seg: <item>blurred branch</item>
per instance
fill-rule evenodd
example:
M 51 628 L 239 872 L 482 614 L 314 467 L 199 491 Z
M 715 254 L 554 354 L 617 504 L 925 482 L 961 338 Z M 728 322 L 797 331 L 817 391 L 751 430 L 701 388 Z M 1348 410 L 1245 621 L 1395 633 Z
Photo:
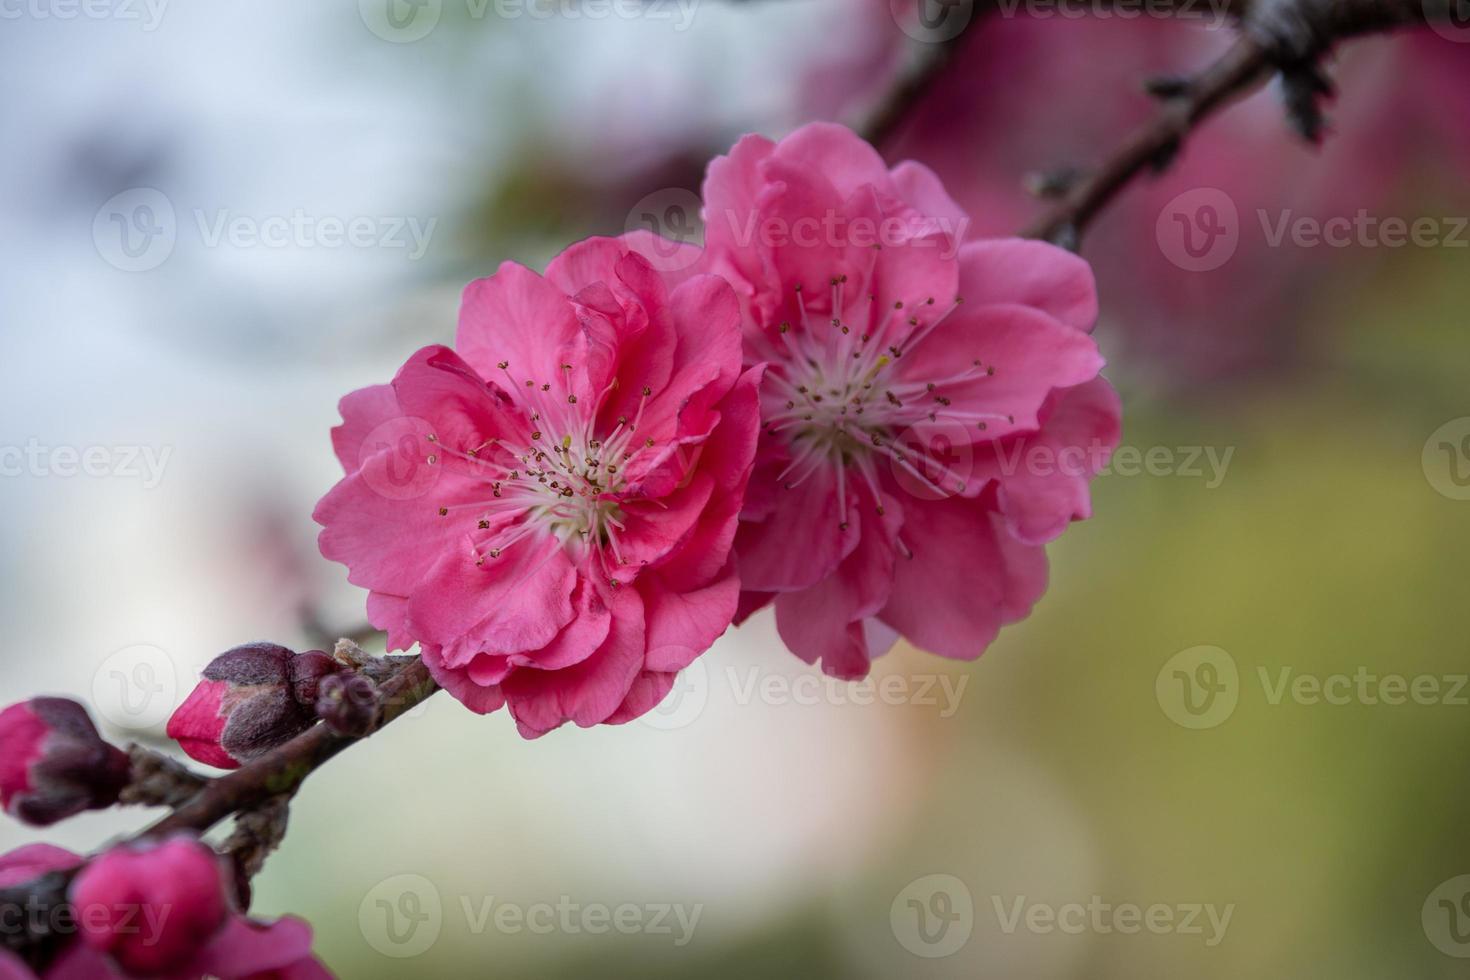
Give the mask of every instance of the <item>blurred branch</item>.
M 1090 220 L 1135 178 L 1147 170 L 1162 172 L 1173 162 L 1189 133 L 1202 121 L 1232 101 L 1252 92 L 1276 73 L 1282 77 L 1288 119 L 1301 137 L 1314 142 L 1321 138 L 1325 123 L 1319 104 L 1334 91 L 1319 62 L 1339 40 L 1451 17 L 1451 0 L 1226 0 L 1226 10 L 1240 20 L 1241 36 L 1223 56 L 1193 77 L 1152 80 L 1147 87 L 1164 102 L 1161 111 L 1088 176 L 1061 182 L 1040 181 L 1059 196 L 1061 202 L 1021 234 L 1041 238 L 1075 250 Z

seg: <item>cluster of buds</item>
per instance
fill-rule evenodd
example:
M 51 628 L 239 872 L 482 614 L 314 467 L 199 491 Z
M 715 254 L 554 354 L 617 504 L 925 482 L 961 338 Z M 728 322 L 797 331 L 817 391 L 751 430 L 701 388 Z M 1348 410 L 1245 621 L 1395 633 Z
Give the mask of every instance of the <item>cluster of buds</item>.
M 13 910 L 44 922 L 45 928 L 31 931 L 29 946 L 7 933 L 6 948 L 0 948 L 0 976 L 8 980 L 144 977 L 217 977 L 227 980 L 271 976 L 319 979 L 331 976 L 310 955 L 310 929 L 301 921 L 287 918 L 268 924 L 248 920 L 236 907 L 230 892 L 232 877 L 224 859 L 190 834 L 119 845 L 90 860 L 49 844 L 33 844 L 0 856 L 0 888 L 33 896 L 44 904 Z

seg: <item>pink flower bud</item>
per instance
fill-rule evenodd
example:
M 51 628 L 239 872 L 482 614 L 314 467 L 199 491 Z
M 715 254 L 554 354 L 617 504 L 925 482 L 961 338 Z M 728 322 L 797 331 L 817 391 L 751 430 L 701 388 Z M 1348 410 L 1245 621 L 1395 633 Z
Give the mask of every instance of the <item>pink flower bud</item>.
M 194 760 L 229 770 L 274 748 L 310 727 L 316 719 L 314 709 L 319 682 L 341 667 L 331 656 L 317 650 L 298 655 L 283 646 L 267 643 L 240 645 L 215 658 L 203 671 L 203 680 L 171 717 L 166 730 Z
M 138 976 L 154 976 L 179 970 L 196 958 L 226 922 L 230 909 L 225 893 L 223 862 L 210 848 L 189 837 L 178 837 L 163 841 L 119 846 L 91 862 L 77 877 L 70 891 L 85 945 L 111 958 L 124 972 Z
M 102 740 L 82 705 L 65 698 L 41 697 L 10 706 L 0 712 L 0 803 L 9 814 L 32 825 L 48 825 L 87 809 L 102 808 L 114 804 L 130 773 L 127 755 Z

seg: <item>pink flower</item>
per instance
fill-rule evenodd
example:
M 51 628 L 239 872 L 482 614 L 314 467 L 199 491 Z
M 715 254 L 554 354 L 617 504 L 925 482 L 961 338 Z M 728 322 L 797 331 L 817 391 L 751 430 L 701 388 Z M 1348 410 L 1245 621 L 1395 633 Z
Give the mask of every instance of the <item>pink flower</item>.
M 276 644 L 260 642 L 238 646 L 213 659 L 204 669 L 202 680 L 168 720 L 167 732 L 194 760 L 228 770 L 257 757 L 306 730 L 318 719 L 314 711 L 320 681 L 340 668 L 340 664 L 320 650 L 299 654 Z
M 927 168 L 908 162 L 890 171 L 872 148 L 841 126 L 813 123 L 776 144 L 751 135 L 711 164 L 705 186 L 706 266 L 731 278 L 745 310 L 746 361 L 768 365 L 761 394 L 764 429 L 737 543 L 746 614 L 774 599 L 778 629 L 791 650 L 834 676 L 859 679 L 900 634 L 933 653 L 960 659 L 977 658 L 1004 625 L 1026 616 L 1047 583 L 1043 544 L 1090 511 L 1088 483 L 1119 437 L 1119 404 L 1098 373 L 1103 363 L 1089 332 L 1098 311 L 1092 277 L 1084 261 L 1043 243 L 1009 240 L 956 244 L 968 221 Z
M 82 705 L 65 698 L 39 697 L 0 710 L 0 804 L 10 815 L 32 825 L 48 825 L 87 809 L 112 806 L 129 777 L 129 760 L 124 753 L 102 740 Z
M 358 390 L 341 401 L 344 424 L 333 431 L 334 445 L 348 475 L 317 506 L 322 554 L 348 565 L 350 581 L 369 588 L 368 615 L 398 649 L 417 642 L 434 677 L 459 700 L 481 714 L 507 704 L 523 736 L 536 737 L 570 720 L 581 726 L 629 721 L 655 706 L 670 689 L 673 678 L 729 626 L 739 594 L 730 549 L 758 432 L 757 371 L 741 373 L 739 311 L 730 285 L 708 274 L 665 279 L 644 257 L 656 240 L 636 235 L 581 242 L 554 259 L 543 277 L 511 262 L 465 289 L 456 350 L 431 346 L 412 356 L 391 384 Z
M 0 949 L 0 980 L 121 980 L 126 977 L 162 977 L 168 980 L 199 980 L 211 976 L 227 980 L 320 980 L 331 975 L 311 954 L 311 927 L 290 916 L 268 924 L 250 921 L 229 906 L 220 861 L 207 847 L 188 838 L 175 838 L 160 844 L 118 847 L 85 866 L 83 857 L 47 844 L 32 844 L 0 856 L 0 888 L 19 889 L 49 873 L 80 870 L 70 888 L 67 913 L 54 909 L 46 920 L 63 932 L 80 928 L 80 941 L 61 936 L 63 945 L 48 956 L 32 947 L 43 964 L 37 969 L 15 954 Z

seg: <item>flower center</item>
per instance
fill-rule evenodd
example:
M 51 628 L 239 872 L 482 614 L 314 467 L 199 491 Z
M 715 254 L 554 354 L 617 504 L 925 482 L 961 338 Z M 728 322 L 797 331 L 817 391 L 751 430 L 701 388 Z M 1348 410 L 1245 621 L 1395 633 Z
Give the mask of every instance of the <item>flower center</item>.
M 606 436 L 596 435 L 599 410 L 615 385 L 611 382 L 590 407 L 579 406 L 576 394 L 554 394 L 551 383 L 519 382 L 511 375 L 508 361 L 498 364 L 510 380 L 509 390 L 526 416 L 529 432 L 521 441 L 492 437 L 478 446 L 445 450 L 472 465 L 472 473 L 485 481 L 489 499 L 438 507 L 439 516 L 466 515 L 473 521 L 470 539 L 478 567 L 489 564 L 522 539 L 539 533 L 551 535 L 561 542 L 576 563 L 591 560 L 599 564 L 611 585 L 621 585 L 617 569 L 630 563 L 623 557 L 619 538 L 626 529 L 623 505 L 633 499 L 627 480 L 628 469 L 656 451 L 657 441 L 637 434 L 651 391 L 645 386 L 633 420 L 620 415 Z
M 849 297 L 846 276 L 832 277 L 830 303 L 811 303 L 800 286 L 795 288 L 795 304 L 800 312 L 799 329 L 789 321 L 778 324 L 778 356 L 767 376 L 772 381 L 764 396 L 763 426 L 768 433 L 780 434 L 789 448 L 792 461 L 780 477 L 784 487 L 792 490 L 824 466 L 835 468 L 842 527 L 847 526 L 847 470 L 854 470 L 879 501 L 879 461 L 903 471 L 940 494 L 966 491 L 966 478 L 951 471 L 911 429 L 919 423 L 946 421 L 986 429 L 990 421 L 1010 421 L 1010 416 L 957 409 L 951 397 L 954 387 L 995 375 L 996 369 L 974 357 L 949 374 L 920 380 L 900 374 L 899 359 L 922 344 L 963 301 L 958 297 L 945 309 L 931 297 L 878 310 L 876 296 Z

